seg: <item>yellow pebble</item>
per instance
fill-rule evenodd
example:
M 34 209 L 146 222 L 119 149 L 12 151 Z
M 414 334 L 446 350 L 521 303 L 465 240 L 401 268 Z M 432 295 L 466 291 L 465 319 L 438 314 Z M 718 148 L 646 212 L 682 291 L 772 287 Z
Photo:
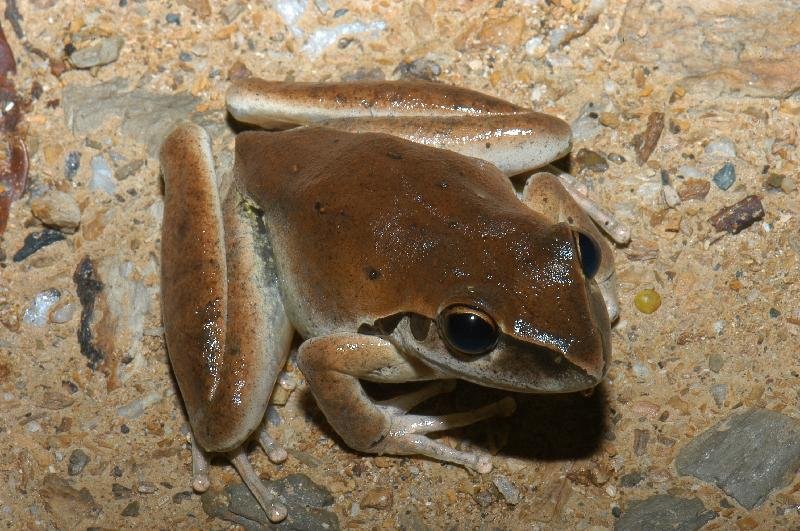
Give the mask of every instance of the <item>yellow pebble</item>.
M 634 304 L 639 311 L 646 314 L 650 314 L 656 311 L 661 306 L 661 297 L 654 289 L 644 289 L 637 293 L 634 298 Z

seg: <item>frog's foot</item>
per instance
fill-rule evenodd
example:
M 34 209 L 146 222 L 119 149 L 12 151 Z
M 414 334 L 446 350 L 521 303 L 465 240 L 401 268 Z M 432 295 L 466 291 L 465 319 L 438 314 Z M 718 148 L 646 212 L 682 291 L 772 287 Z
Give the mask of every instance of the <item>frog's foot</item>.
M 582 209 L 615 243 L 622 245 L 629 243 L 631 238 L 631 232 L 630 228 L 617 219 L 614 215 L 588 196 L 588 189 L 572 175 L 559 169 L 552 165 L 548 165 L 546 170 L 557 177 L 564 188 Z
M 260 505 L 265 511 L 270 521 L 274 523 L 280 522 L 284 520 L 288 514 L 286 506 L 275 499 L 275 495 L 266 488 L 250 462 L 248 457 L 243 447 L 227 454 L 228 458 Z
M 397 396 L 386 400 L 375 402 L 380 406 L 391 410 L 391 414 L 396 415 L 401 415 L 407 413 L 416 406 L 435 396 L 453 391 L 456 386 L 456 379 L 434 381 L 415 391 Z
M 258 435 L 258 442 L 270 461 L 275 464 L 283 463 L 288 458 L 288 454 L 281 444 L 279 443 L 268 434 L 265 420 L 265 423 L 259 428 Z
M 460 464 L 481 473 L 491 472 L 492 466 L 489 456 L 455 450 L 440 442 L 424 436 L 424 434 L 467 426 L 492 417 L 505 417 L 510 415 L 516 410 L 516 403 L 513 398 L 507 397 L 499 401 L 471 411 L 438 416 L 416 415 L 405 415 L 397 417 L 393 420 L 390 433 L 378 446 L 379 453 L 398 454 L 421 454 L 442 461 Z
M 379 403 L 372 400 L 364 391 L 359 379 L 383 382 L 402 382 L 430 379 L 442 376 L 416 360 L 407 358 L 398 352 L 393 344 L 379 337 L 356 334 L 338 334 L 309 340 L 300 347 L 298 363 L 320 407 L 333 427 L 351 448 L 368 453 L 403 455 L 423 455 L 442 461 L 461 465 L 485 474 L 492 469 L 489 456 L 460 451 L 425 436 L 429 432 L 445 430 L 468 425 L 494 416 L 511 414 L 516 406 L 512 398 L 508 398 L 472 411 L 441 416 L 407 415 L 405 411 L 424 400 L 451 387 L 452 383 L 433 384 L 407 395 Z

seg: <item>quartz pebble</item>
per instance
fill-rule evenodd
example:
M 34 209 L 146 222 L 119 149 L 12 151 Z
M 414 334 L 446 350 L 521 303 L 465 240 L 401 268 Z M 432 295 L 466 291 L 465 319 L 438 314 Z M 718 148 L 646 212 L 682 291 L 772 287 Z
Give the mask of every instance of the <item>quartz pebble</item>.
M 707 144 L 704 151 L 706 155 L 714 156 L 724 158 L 735 158 L 737 154 L 735 145 L 732 140 L 725 138 L 720 138 Z
M 101 190 L 110 195 L 114 194 L 116 190 L 116 183 L 112 177 L 113 173 L 109 164 L 102 155 L 95 155 L 91 161 L 92 176 L 88 184 L 89 190 Z
M 711 386 L 710 393 L 717 407 L 721 407 L 724 403 L 727 396 L 728 386 L 725 384 L 716 384 Z
M 60 299 L 61 295 L 60 291 L 54 288 L 50 288 L 41 292 L 36 295 L 28 308 L 24 312 L 22 320 L 23 322 L 34 326 L 41 327 L 45 326 L 48 320 L 48 315 L 51 307 Z
M 31 210 L 34 216 L 36 217 L 46 225 L 60 229 L 65 232 L 70 233 L 75 232 L 80 223 L 81 215 L 80 209 L 74 198 L 70 194 L 54 190 L 52 190 L 32 200 L 31 205 Z

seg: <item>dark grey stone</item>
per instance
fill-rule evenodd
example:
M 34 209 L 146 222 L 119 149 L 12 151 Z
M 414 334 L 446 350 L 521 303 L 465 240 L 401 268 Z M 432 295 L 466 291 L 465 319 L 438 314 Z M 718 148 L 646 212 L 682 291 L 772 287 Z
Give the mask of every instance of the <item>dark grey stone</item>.
M 800 421 L 777 412 L 763 409 L 752 409 L 731 416 L 695 438 L 680 451 L 675 461 L 678 474 L 689 475 L 715 484 L 748 510 L 762 504 L 772 490 L 786 486 L 800 468 Z
M 718 515 L 714 512 L 706 509 L 702 502 L 697 498 L 680 498 L 667 495 L 656 495 L 644 500 L 632 501 L 614 527 L 616 531 L 693 531 L 699 529 Z
M 262 480 L 265 486 L 281 501 L 287 506 L 288 516 L 284 521 L 278 524 L 271 524 L 265 513 L 247 487 L 241 483 L 228 486 L 221 493 L 209 491 L 203 494 L 202 499 L 204 511 L 208 514 L 240 525 L 249 531 L 268 529 L 309 530 L 331 531 L 340 529 L 336 514 L 324 508 L 333 504 L 334 498 L 327 489 L 316 484 L 303 474 L 294 474 L 280 480 Z
M 735 169 L 733 164 L 727 161 L 720 170 L 718 170 L 712 178 L 713 182 L 722 190 L 728 190 L 734 183 L 736 179 Z

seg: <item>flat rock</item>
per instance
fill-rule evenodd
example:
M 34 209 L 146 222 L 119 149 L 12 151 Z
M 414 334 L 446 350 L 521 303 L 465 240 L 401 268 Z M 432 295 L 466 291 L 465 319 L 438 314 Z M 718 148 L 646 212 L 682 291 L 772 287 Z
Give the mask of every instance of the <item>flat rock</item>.
M 151 92 L 143 89 L 128 91 L 129 81 L 122 78 L 118 78 L 90 87 L 72 85 L 64 88 L 62 101 L 67 127 L 77 134 L 89 133 L 96 130 L 108 119 L 115 117 L 122 119 L 120 127 L 121 132 L 137 142 L 147 145 L 150 153 L 155 154 L 165 136 L 178 121 L 191 117 L 199 100 L 188 93 L 182 92 L 172 94 Z
M 695 497 L 691 498 L 681 498 L 668 495 L 656 495 L 649 498 L 632 502 L 615 525 L 615 531 L 637 531 L 645 529 L 649 531 L 671 531 L 675 530 L 692 531 L 699 529 L 718 515 L 714 512 L 706 509 L 701 500 Z
M 303 474 L 294 474 L 279 480 L 262 480 L 263 484 L 281 501 L 287 506 L 288 514 L 287 519 L 277 525 L 271 524 L 265 513 L 247 487 L 242 483 L 226 486 L 223 491 L 208 491 L 201 496 L 203 510 L 208 514 L 240 525 L 249 531 L 278 528 L 285 529 L 332 531 L 339 529 L 338 517 L 331 511 L 324 508 L 333 505 L 334 498 L 326 488 L 316 484 Z
M 675 461 L 678 474 L 690 476 L 715 484 L 747 509 L 751 509 L 763 503 L 771 491 L 788 485 L 800 467 L 800 421 L 777 412 L 763 409 L 753 409 L 731 416 L 690 441 L 679 453 Z
M 786 98 L 800 88 L 800 57 L 795 47 L 800 40 L 800 12 L 795 3 L 778 0 L 756 0 L 745 2 L 734 0 L 687 0 L 680 2 L 649 2 L 645 0 L 633 0 L 628 3 L 618 35 L 621 44 L 615 53 L 618 59 L 649 65 L 658 64 L 661 69 L 684 77 L 684 84 L 700 83 L 717 87 L 726 93 L 738 93 L 746 96 Z M 752 35 L 763 35 L 757 41 L 757 45 L 743 45 Z

